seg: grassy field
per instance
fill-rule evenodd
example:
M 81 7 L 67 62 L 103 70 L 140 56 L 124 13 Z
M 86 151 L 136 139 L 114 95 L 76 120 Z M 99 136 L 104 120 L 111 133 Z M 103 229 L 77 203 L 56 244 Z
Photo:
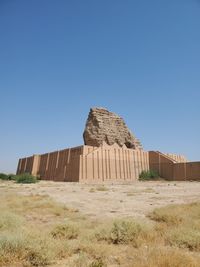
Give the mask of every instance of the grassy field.
M 49 196 L 33 194 L 31 195 L 20 195 L 14 190 L 8 188 L 5 190 L 1 190 L 0 199 L 0 266 L 4 267 L 8 266 L 13 267 L 48 266 L 57 267 L 115 267 L 119 266 L 128 267 L 200 267 L 200 203 L 196 203 L 176 205 L 170 205 L 156 209 L 147 216 L 144 220 L 132 218 L 96 220 L 87 217 L 78 210 L 53 201 Z M 100 192 L 105 190 L 105 188 L 97 188 Z

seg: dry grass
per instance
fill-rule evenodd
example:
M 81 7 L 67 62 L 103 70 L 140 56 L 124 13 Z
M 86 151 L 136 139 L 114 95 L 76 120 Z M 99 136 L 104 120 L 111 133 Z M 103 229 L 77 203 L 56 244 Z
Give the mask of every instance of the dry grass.
M 152 188 L 146 188 L 142 190 L 132 190 L 128 192 L 124 192 L 128 195 L 126 196 L 131 196 L 140 195 L 142 193 L 153 193 L 157 194 L 157 192 Z
M 96 187 L 96 190 L 99 191 L 109 191 L 109 189 L 104 185 L 100 185 Z
M 96 191 L 95 188 L 91 188 L 89 191 L 90 193 L 94 193 Z
M 152 239 L 152 235 L 151 234 L 153 230 L 152 226 L 149 224 L 142 222 L 138 222 L 134 220 L 126 219 L 128 220 L 119 220 L 115 221 L 106 227 L 102 226 L 96 231 L 95 236 L 98 242 L 103 240 L 116 245 L 119 244 L 129 244 L 135 247 L 139 247 L 144 241 L 145 243 Z
M 129 267 L 195 267 L 199 266 L 199 264 L 198 259 L 197 259 L 191 255 L 186 251 L 185 251 L 175 248 L 159 246 L 154 246 L 152 247 L 145 247 L 141 248 L 136 251 L 128 251 L 133 254 L 132 255 L 132 259 L 130 259 L 130 263 L 126 266 Z
M 200 251 L 200 203 L 190 203 L 192 204 L 172 205 L 154 210 L 149 216 L 153 220 L 158 221 L 158 228 L 162 234 L 168 244 L 172 246 L 176 246 L 182 248 L 186 248 L 192 251 Z
M 62 258 L 63 255 L 68 256 L 71 252 L 66 241 L 66 240 L 77 236 L 77 230 L 74 225 L 66 224 L 65 220 L 67 219 L 72 221 L 75 220 L 79 221 L 82 218 L 75 211 L 55 202 L 46 196 L 30 195 L 32 196 L 21 196 L 8 193 L 0 197 L 0 266 L 8 266 L 11 264 L 18 264 L 18 266 L 45 266 L 53 262 L 53 260 Z M 61 231 L 64 236 L 61 239 Z M 63 229 L 63 225 L 66 227 Z
M 154 210 L 149 216 L 150 219 L 141 220 L 129 219 L 110 220 L 102 222 L 89 220 L 81 215 L 78 211 L 57 203 L 47 196 L 33 195 L 25 196 L 12 193 L 9 190 L 0 195 L 0 267 L 13 266 L 21 267 L 42 266 L 49 266 L 56 267 L 60 266 L 77 267 L 115 267 L 119 266 L 130 267 L 198 267 L 200 260 L 199 252 L 200 250 L 200 203 L 196 203 L 184 205 L 172 205 Z
M 70 223 L 66 223 L 64 224 L 59 224 L 55 226 L 54 227 L 51 232 L 51 235 L 56 239 L 76 239 L 78 237 L 79 233 L 79 227 L 74 224 Z
M 104 185 L 100 185 L 96 186 L 94 189 L 94 187 L 90 188 L 89 192 L 92 193 L 94 193 L 98 191 L 103 191 L 101 192 L 105 191 L 109 191 L 109 189 Z
M 152 219 L 159 222 L 162 222 L 173 225 L 178 225 L 182 223 L 186 224 L 189 223 L 196 224 L 200 227 L 200 203 L 193 203 L 189 204 L 175 205 L 170 205 L 165 207 L 159 208 L 154 210 L 149 216 Z

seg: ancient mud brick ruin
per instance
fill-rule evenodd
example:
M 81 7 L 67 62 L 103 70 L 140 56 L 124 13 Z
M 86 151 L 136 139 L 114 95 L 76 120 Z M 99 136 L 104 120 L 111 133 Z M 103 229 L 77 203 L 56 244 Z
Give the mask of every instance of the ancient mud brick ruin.
M 109 111 L 103 108 L 92 108 L 89 113 L 89 115 L 86 124 L 85 130 L 83 136 L 85 145 L 93 146 L 97 147 L 101 146 L 104 142 L 109 145 L 118 144 L 122 148 L 124 144 L 127 148 L 136 149 L 143 149 L 141 144 L 130 131 L 126 125 L 123 119 L 116 114 Z
M 156 151 L 144 151 L 140 142 L 131 132 L 126 125 L 123 119 L 116 114 L 109 111 L 103 108 L 92 108 L 89 113 L 88 117 L 83 135 L 85 145 L 69 148 L 40 155 L 35 155 L 25 158 L 19 159 L 17 170 L 17 174 L 28 173 L 38 176 L 42 179 L 48 180 L 61 181 L 91 183 L 118 182 L 129 182 L 137 180 L 142 171 L 152 170 L 156 171 L 162 177 L 171 180 L 200 180 L 200 162 L 187 162 L 186 157 L 172 154 L 166 154 Z

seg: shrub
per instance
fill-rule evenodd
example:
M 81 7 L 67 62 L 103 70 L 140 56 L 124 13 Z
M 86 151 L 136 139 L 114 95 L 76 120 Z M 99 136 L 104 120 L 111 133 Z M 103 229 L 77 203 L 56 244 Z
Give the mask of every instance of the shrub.
M 9 180 L 9 178 L 7 174 L 1 173 L 0 174 L 0 179 L 3 180 Z
M 78 237 L 79 233 L 79 228 L 72 224 L 62 224 L 60 225 L 55 226 L 55 227 L 51 232 L 51 236 L 52 234 L 53 238 L 58 239 L 76 239 Z
M 27 183 L 25 184 L 30 183 L 34 183 L 38 182 L 38 181 L 37 177 L 31 175 L 27 173 L 19 175 L 18 174 L 15 178 L 16 182 L 19 183 Z
M 157 172 L 152 170 L 147 170 L 149 171 L 142 171 L 139 176 L 139 180 L 149 180 L 154 179 L 159 177 L 159 176 Z
M 117 244 L 126 244 L 130 243 L 136 247 L 138 246 L 139 239 L 142 239 L 142 235 L 144 235 L 148 232 L 146 226 L 137 222 L 129 220 L 118 220 L 120 221 L 115 221 L 109 229 L 99 229 L 95 234 L 95 236 L 99 241 L 104 240 L 110 243 Z
M 15 180 L 15 176 L 17 175 L 12 174 L 8 174 L 0 173 L 0 179 L 3 180 Z
M 8 174 L 8 180 L 15 180 L 16 176 L 15 174 Z
M 141 225 L 133 221 L 117 221 L 119 222 L 114 222 L 113 226 L 111 230 L 110 236 L 110 240 L 111 240 L 113 244 L 125 243 L 125 244 L 130 242 L 132 241 L 141 233 L 142 229 Z

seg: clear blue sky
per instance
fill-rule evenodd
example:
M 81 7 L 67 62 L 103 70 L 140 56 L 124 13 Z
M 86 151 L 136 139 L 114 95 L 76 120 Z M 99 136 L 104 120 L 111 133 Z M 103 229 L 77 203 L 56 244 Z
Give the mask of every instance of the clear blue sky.
M 0 172 L 15 172 L 18 158 L 33 154 L 71 147 L 83 144 L 82 134 L 90 107 L 95 106 L 105 107 L 121 115 L 125 120 L 128 126 L 141 141 L 146 150 L 157 150 L 184 154 L 191 160 L 200 160 L 200 0 L 168 0 L 164 1 L 156 0 L 98 0 L 0 0 L 0 94 L 1 98 L 0 113 Z

